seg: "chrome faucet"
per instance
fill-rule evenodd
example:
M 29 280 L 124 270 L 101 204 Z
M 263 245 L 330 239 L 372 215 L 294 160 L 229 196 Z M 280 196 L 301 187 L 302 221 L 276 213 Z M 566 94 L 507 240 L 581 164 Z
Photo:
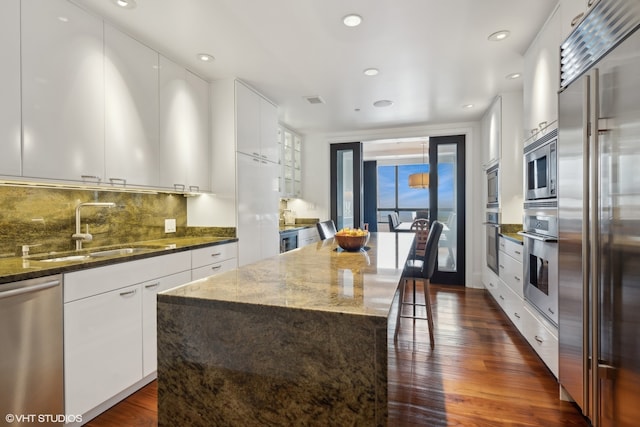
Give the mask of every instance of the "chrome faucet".
M 75 209 L 75 232 L 72 236 L 72 240 L 75 240 L 76 244 L 76 250 L 81 250 L 83 241 L 87 242 L 92 241 L 93 237 L 88 231 L 88 224 L 87 227 L 86 233 L 81 233 L 81 216 L 80 212 L 82 207 L 86 206 L 97 207 L 104 207 L 108 208 L 115 207 L 117 204 L 110 202 L 86 202 L 84 203 L 80 203 Z

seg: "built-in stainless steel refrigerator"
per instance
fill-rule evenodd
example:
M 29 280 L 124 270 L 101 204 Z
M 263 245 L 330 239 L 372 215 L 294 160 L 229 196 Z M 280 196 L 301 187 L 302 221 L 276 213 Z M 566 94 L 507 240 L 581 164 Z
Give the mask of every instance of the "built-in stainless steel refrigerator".
M 640 421 L 640 29 L 640 0 L 599 0 L 561 47 L 561 89 L 559 94 L 558 149 L 559 264 L 559 380 L 564 390 L 572 397 L 595 426 L 636 427 Z

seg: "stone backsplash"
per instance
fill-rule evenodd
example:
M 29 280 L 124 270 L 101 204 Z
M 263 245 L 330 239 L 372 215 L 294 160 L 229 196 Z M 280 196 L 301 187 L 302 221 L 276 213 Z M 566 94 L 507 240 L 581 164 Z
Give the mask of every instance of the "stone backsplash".
M 93 236 L 93 242 L 83 242 L 84 248 L 121 244 L 159 239 L 172 236 L 179 237 L 210 236 L 235 237 L 235 228 L 201 227 L 187 227 L 187 207 L 186 198 L 180 194 L 160 194 L 69 189 L 45 188 L 22 186 L 0 186 L 0 256 L 11 256 L 20 255 L 22 245 L 35 245 L 30 250 L 30 254 L 75 250 L 75 243 L 70 237 L 75 231 L 75 208 L 79 203 L 90 202 L 113 202 L 117 207 L 110 208 L 86 206 L 81 209 L 81 232 L 86 232 L 87 228 Z M 164 220 L 168 218 L 174 218 L 176 222 L 176 233 L 164 233 Z

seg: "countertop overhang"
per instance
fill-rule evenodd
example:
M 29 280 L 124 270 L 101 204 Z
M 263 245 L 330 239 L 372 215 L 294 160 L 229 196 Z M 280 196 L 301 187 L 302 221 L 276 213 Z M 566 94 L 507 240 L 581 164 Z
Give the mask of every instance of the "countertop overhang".
M 329 239 L 291 251 L 212 277 L 198 280 L 158 295 L 159 301 L 175 304 L 192 305 L 222 305 L 245 304 L 282 307 L 291 309 L 316 310 L 358 315 L 377 316 L 386 320 L 407 258 L 414 240 L 414 233 L 372 233 L 366 249 L 356 252 L 347 252 L 340 249 L 334 239 Z

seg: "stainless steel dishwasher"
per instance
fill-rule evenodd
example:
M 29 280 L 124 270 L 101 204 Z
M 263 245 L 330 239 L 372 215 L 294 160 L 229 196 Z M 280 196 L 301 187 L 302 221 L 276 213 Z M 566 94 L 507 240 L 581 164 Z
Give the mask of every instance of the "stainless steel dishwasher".
M 56 275 L 5 284 L 0 284 L 0 420 L 8 425 L 19 425 L 18 418 L 22 416 L 48 416 L 55 417 L 64 414 L 63 363 L 63 318 L 62 275 Z M 61 425 L 46 418 L 41 423 L 36 419 L 31 420 L 39 425 Z

